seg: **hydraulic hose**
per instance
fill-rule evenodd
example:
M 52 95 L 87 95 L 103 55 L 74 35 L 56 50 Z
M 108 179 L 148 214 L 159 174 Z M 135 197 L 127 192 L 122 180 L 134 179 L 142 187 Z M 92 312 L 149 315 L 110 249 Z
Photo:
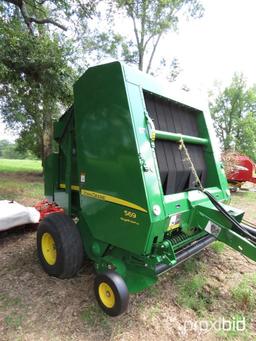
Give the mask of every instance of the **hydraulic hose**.
M 254 227 L 249 226 L 245 224 L 244 225 L 242 220 L 242 223 L 239 224 L 244 228 L 250 233 L 255 236 L 256 236 L 256 228 Z
M 256 244 L 256 235 L 251 234 L 248 230 L 237 222 L 234 217 L 231 216 L 224 208 L 214 197 L 212 194 L 205 190 L 203 190 L 199 188 L 190 188 L 192 189 L 188 189 L 188 191 L 195 190 L 195 189 L 200 191 L 206 195 L 212 203 L 225 217 L 229 222 L 231 222 L 234 227 L 243 235 L 248 238 L 255 244 Z
M 255 229 L 256 229 L 256 225 L 255 224 L 251 222 L 246 219 L 243 218 L 242 222 L 243 222 L 247 225 Z

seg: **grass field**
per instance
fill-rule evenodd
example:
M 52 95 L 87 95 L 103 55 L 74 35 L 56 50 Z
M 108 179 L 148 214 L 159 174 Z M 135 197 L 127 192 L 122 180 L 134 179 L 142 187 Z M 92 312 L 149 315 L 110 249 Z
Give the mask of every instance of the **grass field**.
M 0 159 L 0 200 L 6 199 L 10 200 L 14 200 L 20 203 L 28 206 L 32 206 L 39 201 L 43 199 L 43 179 L 42 172 L 41 161 L 35 160 L 12 160 Z
M 24 172 L 28 173 L 38 173 L 42 172 L 42 168 L 41 161 L 39 160 L 25 160 L 5 159 L 0 159 L 0 173 L 20 173 Z
M 36 232 L 30 230 L 26 232 L 22 230 L 0 236 L 0 341 L 103 341 L 135 341 L 139 340 L 176 341 L 255 340 L 256 330 L 256 265 L 220 242 L 216 242 L 197 255 L 160 277 L 157 284 L 141 293 L 131 296 L 128 312 L 117 318 L 111 318 L 103 314 L 94 299 L 93 287 L 94 271 L 91 263 L 87 260 L 77 277 L 66 280 L 56 279 L 45 274 L 39 264 L 36 252 Z M 43 179 L 38 167 L 34 172 L 32 164 L 27 172 L 18 170 L 9 172 L 10 163 L 0 172 L 0 198 L 15 199 L 22 203 L 31 205 L 43 197 Z M 231 205 L 246 210 L 246 218 L 256 222 L 256 193 L 238 192 L 232 196 Z M 233 323 L 244 319 L 246 328 L 242 332 L 236 329 L 229 330 L 210 328 L 211 324 L 224 319 Z M 202 321 L 208 323 L 208 328 L 203 330 L 199 328 Z M 23 169 L 23 161 L 18 160 Z

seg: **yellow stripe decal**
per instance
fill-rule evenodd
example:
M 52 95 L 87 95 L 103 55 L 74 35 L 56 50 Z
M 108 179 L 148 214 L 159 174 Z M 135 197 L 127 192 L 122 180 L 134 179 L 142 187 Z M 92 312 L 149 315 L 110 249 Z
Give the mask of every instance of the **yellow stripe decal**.
M 133 203 L 126 201 L 122 199 L 118 198 L 108 195 L 83 189 L 81 191 L 81 195 L 96 199 L 100 200 L 115 203 L 124 206 L 141 211 L 147 213 L 147 211 L 143 208 Z
M 142 207 L 125 200 L 114 197 L 111 196 L 113 195 L 104 194 L 96 192 L 88 191 L 86 189 L 82 189 L 81 192 L 82 195 L 92 198 L 105 201 L 112 202 L 115 204 L 116 204 L 128 207 L 133 208 L 136 210 L 147 213 L 147 211 Z M 75 185 L 72 185 L 71 188 L 74 191 L 80 191 L 80 187 Z M 58 185 L 61 189 L 65 189 L 67 185 L 63 184 Z
M 71 185 L 71 189 L 75 191 L 80 191 L 80 187 L 76 185 Z
M 71 185 L 71 189 L 75 191 L 80 191 L 80 187 L 76 185 Z M 61 184 L 60 183 L 59 188 L 64 189 L 66 189 L 66 185 L 65 184 Z

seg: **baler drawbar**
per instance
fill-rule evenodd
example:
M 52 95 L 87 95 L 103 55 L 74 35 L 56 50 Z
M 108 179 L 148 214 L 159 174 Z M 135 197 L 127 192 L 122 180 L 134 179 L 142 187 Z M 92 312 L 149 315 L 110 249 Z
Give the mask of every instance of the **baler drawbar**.
M 129 294 L 138 292 L 154 284 L 160 274 L 179 264 L 197 253 L 215 240 L 220 240 L 251 259 L 256 260 L 256 234 L 253 227 L 242 225 L 244 211 L 226 205 L 231 198 L 224 171 L 215 154 L 211 136 L 213 128 L 208 113 L 189 102 L 177 99 L 153 78 L 117 62 L 89 68 L 74 86 L 74 103 L 54 126 L 54 138 L 58 145 L 58 152 L 50 155 L 45 162 L 45 194 L 48 201 L 58 204 L 66 213 L 47 214 L 38 227 L 37 242 L 39 261 L 47 273 L 60 278 L 69 278 L 77 274 L 86 256 L 94 263 L 96 272 L 94 287 L 96 299 L 104 312 L 115 317 L 127 310 Z

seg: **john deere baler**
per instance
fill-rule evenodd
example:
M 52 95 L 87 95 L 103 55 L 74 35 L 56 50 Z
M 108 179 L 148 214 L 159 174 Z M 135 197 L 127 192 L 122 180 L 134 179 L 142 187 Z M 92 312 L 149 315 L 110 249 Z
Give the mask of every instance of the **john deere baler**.
M 49 156 L 45 166 L 45 194 L 48 200 L 56 202 L 66 212 L 47 215 L 38 228 L 38 253 L 41 264 L 48 274 L 63 278 L 72 277 L 79 271 L 85 256 L 93 261 L 97 274 L 95 278 L 95 295 L 103 310 L 114 317 L 127 309 L 129 293 L 137 292 L 155 283 L 159 275 L 197 253 L 213 241 L 219 239 L 252 259 L 256 258 L 254 233 L 240 223 L 244 212 L 224 205 L 230 195 L 223 169 L 217 160 L 209 133 L 212 129 L 209 117 L 201 110 L 187 103 L 178 101 L 151 77 L 121 64 L 116 62 L 89 68 L 74 86 L 74 103 L 54 126 L 54 138 L 59 147 L 59 151 Z

